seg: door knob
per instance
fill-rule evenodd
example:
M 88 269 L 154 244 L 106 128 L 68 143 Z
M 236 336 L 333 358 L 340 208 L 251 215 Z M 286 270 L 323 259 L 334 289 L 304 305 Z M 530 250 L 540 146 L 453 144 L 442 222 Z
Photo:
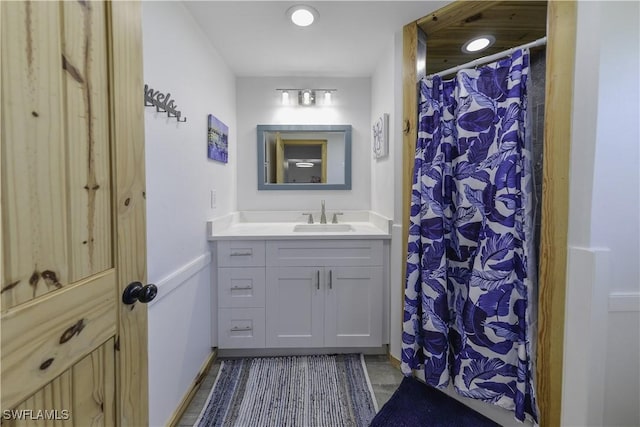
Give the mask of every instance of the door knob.
M 123 303 L 128 305 L 133 304 L 136 302 L 147 303 L 153 300 L 157 294 L 157 287 L 153 284 L 149 284 L 144 286 L 139 282 L 131 282 L 125 289 L 123 293 L 122 299 Z

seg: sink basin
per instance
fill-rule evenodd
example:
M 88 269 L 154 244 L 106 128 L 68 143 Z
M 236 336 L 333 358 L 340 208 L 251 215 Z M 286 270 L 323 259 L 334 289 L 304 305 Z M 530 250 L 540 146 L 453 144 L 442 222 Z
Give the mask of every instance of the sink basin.
M 353 231 L 353 227 L 349 224 L 298 224 L 294 226 L 293 232 L 346 232 Z

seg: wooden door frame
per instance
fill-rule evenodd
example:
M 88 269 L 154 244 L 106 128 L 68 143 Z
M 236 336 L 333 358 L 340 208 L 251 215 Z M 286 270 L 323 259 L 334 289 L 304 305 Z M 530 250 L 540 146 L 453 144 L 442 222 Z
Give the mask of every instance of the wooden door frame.
M 280 169 L 284 167 L 284 151 L 287 145 L 308 146 L 320 146 L 321 150 L 321 183 L 327 183 L 327 140 L 298 139 L 294 140 L 283 140 L 278 135 L 276 153 L 283 158 L 278 157 L 277 162 L 278 174 L 284 175 L 284 171 Z
M 117 271 L 118 330 L 116 340 L 116 411 L 119 426 L 148 426 L 148 407 L 147 308 L 145 304 L 137 303 L 131 306 L 121 303 L 121 295 L 127 285 L 135 280 L 146 284 L 146 234 L 144 124 L 141 3 L 137 1 L 113 1 L 107 3 L 109 26 L 110 101 L 111 124 L 112 170 L 114 192 L 112 204 L 115 221 L 114 228 L 116 235 L 114 248 Z
M 562 402 L 562 379 L 566 284 L 569 183 L 571 124 L 577 19 L 577 4 L 573 1 L 549 0 L 547 12 L 547 36 L 543 173 L 541 238 L 539 256 L 539 292 L 536 383 L 537 399 L 540 411 L 540 426 L 560 426 Z M 419 32 L 418 24 L 424 17 L 406 25 L 403 29 L 403 119 L 404 126 L 403 147 L 403 255 L 405 260 L 408 237 L 409 215 L 413 174 L 413 162 L 417 137 L 417 106 L 418 102 L 416 86 L 418 80 L 416 62 Z M 403 262 L 401 282 L 404 286 L 406 266 Z M 452 6 L 464 8 L 463 1 L 458 1 Z

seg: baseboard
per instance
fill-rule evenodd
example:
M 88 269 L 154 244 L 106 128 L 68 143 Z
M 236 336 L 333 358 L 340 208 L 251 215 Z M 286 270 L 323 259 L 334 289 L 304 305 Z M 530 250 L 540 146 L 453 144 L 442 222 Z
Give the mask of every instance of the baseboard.
M 393 356 L 390 354 L 388 354 L 389 361 L 391 365 L 397 369 L 400 369 L 401 367 L 401 361 L 397 359 Z
M 168 421 L 167 425 L 171 427 L 176 427 L 195 395 L 199 389 L 202 382 L 206 376 L 217 357 L 218 352 L 217 349 L 213 349 L 211 353 L 204 362 L 193 383 Z
M 219 349 L 218 356 L 231 358 L 246 357 L 262 357 L 285 356 L 319 355 L 336 354 L 361 353 L 367 355 L 382 355 L 387 354 L 386 345 L 382 347 L 362 347 L 326 348 L 322 347 L 314 348 L 274 348 L 252 349 Z

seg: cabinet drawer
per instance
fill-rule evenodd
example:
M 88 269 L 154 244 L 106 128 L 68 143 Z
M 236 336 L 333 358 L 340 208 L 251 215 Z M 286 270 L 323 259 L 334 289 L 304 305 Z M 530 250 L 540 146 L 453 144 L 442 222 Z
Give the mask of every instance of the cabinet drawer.
M 383 245 L 381 240 L 342 240 L 338 241 L 326 240 L 292 240 L 288 241 L 267 241 L 267 265 L 272 266 L 383 266 Z
M 218 348 L 225 349 L 252 348 L 265 348 L 265 312 L 264 308 L 234 308 L 232 309 L 224 308 L 218 310 Z
M 221 308 L 264 308 L 265 304 L 265 267 L 238 268 L 230 267 L 218 268 L 218 306 Z
M 237 267 L 260 266 L 265 266 L 265 241 L 248 241 L 238 240 L 236 241 L 219 241 L 217 244 L 217 261 L 219 267 Z

